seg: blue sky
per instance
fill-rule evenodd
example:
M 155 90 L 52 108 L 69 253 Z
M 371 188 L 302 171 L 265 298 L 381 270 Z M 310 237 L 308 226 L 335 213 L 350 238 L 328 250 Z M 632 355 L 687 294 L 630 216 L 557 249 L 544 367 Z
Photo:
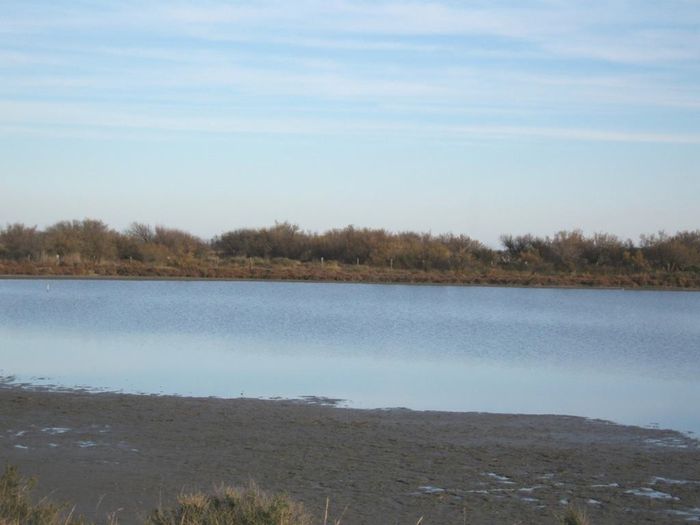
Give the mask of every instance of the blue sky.
M 332 1 L 267 2 L 181 1 L 5 1 L 0 19 L 0 223 L 19 221 L 43 226 L 65 218 L 99 217 L 120 230 L 133 220 L 181 227 L 206 237 L 240 226 L 262 226 L 284 219 L 314 230 L 350 225 L 465 233 L 496 246 L 500 233 L 550 234 L 559 229 L 581 228 L 586 232 L 606 231 L 635 239 L 641 233 L 700 228 L 700 4 L 699 0 L 638 1 Z

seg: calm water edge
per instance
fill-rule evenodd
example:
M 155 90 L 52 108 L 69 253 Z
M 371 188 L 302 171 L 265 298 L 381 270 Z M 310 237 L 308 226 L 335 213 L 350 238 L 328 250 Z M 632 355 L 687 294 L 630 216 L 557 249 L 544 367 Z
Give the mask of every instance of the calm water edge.
M 390 407 L 466 411 L 570 414 L 700 433 L 700 293 L 676 292 L 254 282 L 32 280 L 0 280 L 0 375 L 41 385 L 76 386 L 133 392 L 230 397 L 284 397 L 319 396 L 344 399 L 349 407 Z

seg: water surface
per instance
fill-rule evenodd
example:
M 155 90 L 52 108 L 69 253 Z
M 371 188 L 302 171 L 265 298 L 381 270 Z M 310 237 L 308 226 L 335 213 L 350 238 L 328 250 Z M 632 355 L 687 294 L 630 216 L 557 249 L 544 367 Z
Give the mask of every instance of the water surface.
M 0 280 L 0 374 L 33 383 L 152 393 L 232 397 L 285 397 L 318 396 L 344 399 L 349 406 L 500 412 L 572 414 L 640 425 L 653 425 L 700 433 L 700 294 L 683 292 L 589 290 L 257 282 L 34 280 Z

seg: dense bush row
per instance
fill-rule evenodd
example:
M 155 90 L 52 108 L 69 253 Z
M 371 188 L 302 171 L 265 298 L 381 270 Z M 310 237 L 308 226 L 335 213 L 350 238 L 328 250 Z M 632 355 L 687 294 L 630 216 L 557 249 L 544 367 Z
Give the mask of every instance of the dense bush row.
M 80 221 L 62 221 L 43 230 L 17 223 L 0 229 L 0 260 L 56 266 L 129 262 L 154 267 L 205 267 L 228 261 L 240 261 L 253 258 L 285 264 L 319 261 L 401 270 L 472 272 L 496 269 L 551 273 L 634 274 L 654 272 L 700 274 L 700 230 L 679 232 L 674 235 L 661 233 L 642 237 L 638 243 L 601 233 L 588 236 L 577 230 L 560 232 L 551 237 L 505 235 L 501 239 L 503 249 L 492 249 L 465 235 L 405 232 L 393 233 L 386 230 L 348 227 L 319 233 L 304 231 L 297 226 L 285 222 L 266 228 L 233 230 L 207 241 L 181 230 L 135 223 L 124 232 L 117 232 L 98 220 L 87 219 Z

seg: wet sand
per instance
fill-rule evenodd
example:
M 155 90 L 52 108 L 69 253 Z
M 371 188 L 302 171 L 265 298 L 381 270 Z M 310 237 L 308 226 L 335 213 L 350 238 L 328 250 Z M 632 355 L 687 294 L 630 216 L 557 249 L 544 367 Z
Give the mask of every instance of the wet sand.
M 338 518 L 345 508 L 342 524 L 415 524 L 421 516 L 424 524 L 501 523 L 555 523 L 568 501 L 586 509 L 593 524 L 634 523 L 682 523 L 700 519 L 700 445 L 677 432 L 615 425 L 576 417 L 427 412 L 401 410 L 358 410 L 291 401 L 277 401 L 35 391 L 2 384 L 0 388 L 0 460 L 19 466 L 23 474 L 39 477 L 38 495 L 77 503 L 76 511 L 99 521 L 115 510 L 122 523 L 134 523 L 158 504 L 168 505 L 179 492 L 210 488 L 219 483 L 241 485 L 253 480 L 268 491 L 286 491 L 322 520 L 326 498 L 330 498 L 331 517 Z

